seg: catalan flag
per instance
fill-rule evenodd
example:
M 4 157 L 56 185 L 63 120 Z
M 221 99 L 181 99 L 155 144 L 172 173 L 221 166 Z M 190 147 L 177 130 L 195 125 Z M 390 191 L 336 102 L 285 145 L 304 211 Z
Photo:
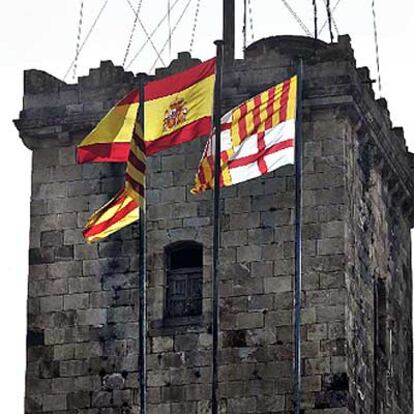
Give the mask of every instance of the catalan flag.
M 294 150 L 297 91 L 297 75 L 267 90 L 243 103 L 223 116 L 221 122 L 221 170 L 220 187 L 228 186 L 255 178 L 277 169 L 284 165 L 294 164 Z M 214 187 L 214 133 L 207 142 L 199 167 L 192 193 L 198 193 Z
M 215 58 L 194 66 L 184 71 L 168 77 L 150 82 L 145 87 L 145 136 L 144 145 L 146 156 L 152 155 L 170 147 L 187 142 L 202 136 L 209 136 L 211 129 L 211 121 L 213 105 L 213 94 L 215 78 Z M 139 101 L 138 90 L 133 90 L 112 108 L 110 112 L 102 119 L 95 128 L 79 145 L 77 151 L 78 163 L 93 162 L 127 162 L 129 150 L 137 115 Z
M 89 243 L 101 240 L 107 237 L 113 233 L 138 220 L 139 214 L 138 203 L 124 188 L 106 204 L 92 215 L 89 219 L 83 231 L 84 238 Z
M 101 240 L 107 237 L 111 234 L 138 220 L 139 215 L 138 208 L 144 202 L 145 176 L 145 157 L 143 151 L 142 135 L 139 125 L 136 124 L 130 149 L 125 177 L 125 182 L 124 187 L 116 196 L 100 209 L 93 214 L 86 224 L 83 234 L 87 242 L 90 243 Z
M 132 144 L 130 149 L 125 177 L 125 189 L 128 195 L 138 202 L 139 206 L 143 204 L 145 195 L 145 175 L 146 165 L 145 163 L 146 159 L 144 151 L 144 146 L 142 138 L 142 130 L 137 123 L 133 136 Z
M 97 125 L 90 134 L 86 136 L 77 148 L 77 159 L 79 163 L 96 162 L 126 162 L 128 158 L 129 150 L 133 132 L 136 122 L 139 98 L 137 89 L 134 89 L 113 107 L 109 112 Z

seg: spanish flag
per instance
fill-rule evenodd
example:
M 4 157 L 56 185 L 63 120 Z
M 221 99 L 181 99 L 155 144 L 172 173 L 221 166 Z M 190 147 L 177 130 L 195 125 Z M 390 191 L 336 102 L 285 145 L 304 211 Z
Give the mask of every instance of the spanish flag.
M 297 97 L 297 75 L 265 91 L 243 103 L 223 116 L 221 122 L 221 168 L 220 187 L 229 186 L 255 178 L 277 169 L 285 165 L 294 163 L 295 126 Z M 192 193 L 198 193 L 214 187 L 214 142 L 215 138 L 214 133 L 207 142 L 199 167 Z
M 210 135 L 213 104 L 213 96 L 215 77 L 215 58 L 168 77 L 150 82 L 145 87 L 145 129 L 144 150 L 147 156 L 155 154 L 163 150 L 192 140 L 200 137 Z M 126 162 L 136 120 L 139 100 L 138 91 L 134 90 L 114 106 L 95 128 L 78 146 L 78 162 Z
M 211 131 L 211 123 L 213 108 L 216 58 L 212 59 L 174 75 L 148 83 L 145 88 L 145 152 L 148 157 L 163 150 L 192 140 L 204 136 L 209 136 Z
M 96 162 L 127 162 L 131 139 L 136 122 L 139 98 L 138 90 L 134 89 L 113 107 L 109 112 L 97 125 L 90 134 L 86 136 L 78 146 L 77 151 L 77 159 L 79 163 Z

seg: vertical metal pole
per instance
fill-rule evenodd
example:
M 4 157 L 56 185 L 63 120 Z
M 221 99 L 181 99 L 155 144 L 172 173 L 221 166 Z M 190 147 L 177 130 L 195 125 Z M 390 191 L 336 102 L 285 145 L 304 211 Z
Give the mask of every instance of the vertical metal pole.
M 212 303 L 212 395 L 212 414 L 218 414 L 219 410 L 219 380 L 218 373 L 219 363 L 218 358 L 219 336 L 219 285 L 220 281 L 219 274 L 219 258 L 220 236 L 220 185 L 221 167 L 220 163 L 221 157 L 221 99 L 222 77 L 223 55 L 223 41 L 216 41 L 217 53 L 216 74 L 216 78 L 214 94 L 214 110 L 213 121 L 215 141 L 214 178 L 213 211 L 213 251 L 212 274 L 212 288 L 213 292 Z
M 223 0 L 223 28 L 224 50 L 224 56 L 225 64 L 228 65 L 233 63 L 235 56 L 235 0 Z
M 317 39 L 318 39 L 318 13 L 317 4 L 316 0 L 312 0 L 313 4 L 314 12 L 314 38 Z
M 295 149 L 295 266 L 294 289 L 294 356 L 293 377 L 294 381 L 293 386 L 293 398 L 294 414 L 300 414 L 301 396 L 301 302 L 302 268 L 301 248 L 302 240 L 302 101 L 303 63 L 301 58 L 298 67 L 297 103 L 296 126 Z
M 330 0 L 326 0 L 326 5 L 327 11 L 328 21 L 330 36 L 331 43 L 333 43 L 334 39 L 332 27 L 332 16 L 330 4 Z
M 146 257 L 146 204 L 145 200 L 146 196 L 145 192 L 146 190 L 144 180 L 144 199 L 143 203 L 139 208 L 139 279 L 138 283 L 139 293 L 139 350 L 138 362 L 139 378 L 140 404 L 140 414 L 147 414 L 147 398 L 146 394 L 147 388 L 147 379 L 146 375 L 147 361 L 147 300 L 146 296 L 147 284 Z M 145 81 L 143 77 L 140 79 L 139 92 L 140 102 L 139 106 L 138 119 L 141 124 L 142 132 L 142 136 L 145 137 L 145 113 L 144 109 L 145 95 Z

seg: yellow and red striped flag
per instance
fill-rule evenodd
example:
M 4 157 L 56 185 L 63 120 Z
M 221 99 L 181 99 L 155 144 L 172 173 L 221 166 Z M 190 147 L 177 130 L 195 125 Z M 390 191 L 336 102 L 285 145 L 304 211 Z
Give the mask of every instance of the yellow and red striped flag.
M 107 237 L 111 234 L 138 220 L 139 216 L 139 207 L 144 202 L 145 176 L 145 157 L 143 151 L 143 145 L 139 126 L 136 124 L 128 159 L 127 167 L 125 175 L 125 181 L 124 188 L 112 199 L 105 205 L 93 214 L 88 221 L 84 229 L 83 233 L 85 240 L 89 243 L 101 240 Z
M 131 197 L 124 188 L 113 198 L 106 204 L 92 215 L 85 226 L 83 233 L 85 240 L 90 243 L 104 239 L 113 233 L 138 220 L 139 217 L 138 202 Z
M 143 205 L 145 196 L 145 183 L 146 159 L 144 151 L 144 146 L 142 138 L 142 131 L 138 123 L 134 132 L 125 175 L 125 189 L 128 195 L 136 201 L 139 205 Z
M 281 166 L 294 163 L 294 149 L 297 96 L 297 75 L 267 90 L 243 103 L 223 116 L 221 122 L 221 168 L 220 187 L 228 186 L 255 178 L 275 170 Z M 199 167 L 192 192 L 198 193 L 214 187 L 214 133 L 207 142 Z
M 97 125 L 90 134 L 87 135 L 78 146 L 77 151 L 77 159 L 79 163 L 96 162 L 127 162 L 132 135 L 136 122 L 139 98 L 138 90 L 134 89 L 111 109 L 108 113 Z

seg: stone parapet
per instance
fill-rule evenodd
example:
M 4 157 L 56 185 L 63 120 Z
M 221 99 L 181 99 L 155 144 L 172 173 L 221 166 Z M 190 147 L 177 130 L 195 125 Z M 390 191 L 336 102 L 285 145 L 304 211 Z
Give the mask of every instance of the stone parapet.
M 329 44 L 302 37 L 284 36 L 263 39 L 248 47 L 244 60 L 236 60 L 224 68 L 223 112 L 294 73 L 298 58 L 304 58 L 303 280 L 302 345 L 303 412 L 307 414 L 398 413 L 412 412 L 412 374 L 406 361 L 412 356 L 410 229 L 412 225 L 414 155 L 407 152 L 402 128 L 393 128 L 385 99 L 375 100 L 368 68 L 357 68 L 349 37 L 341 36 L 336 44 Z M 26 70 L 24 106 L 16 125 L 26 146 L 33 150 L 28 313 L 28 349 L 26 391 L 26 413 L 66 414 L 135 413 L 138 408 L 137 363 L 137 277 L 138 263 L 137 228 L 134 224 L 98 244 L 85 245 L 80 230 L 92 212 L 103 205 L 123 184 L 124 164 L 75 164 L 75 147 L 112 105 L 137 84 L 137 76 L 107 61 L 71 86 L 42 71 Z M 261 178 L 222 190 L 221 269 L 221 330 L 220 387 L 223 414 L 291 413 L 294 174 L 292 166 L 287 166 Z M 169 150 L 148 159 L 147 193 L 148 291 L 150 328 L 148 338 L 149 413 L 208 414 L 211 371 L 211 193 L 195 196 L 190 192 L 205 140 L 198 140 Z M 167 319 L 167 249 L 186 240 L 202 245 L 202 314 L 182 320 Z M 199 61 L 184 52 L 167 68 L 156 70 L 157 78 L 185 69 Z

